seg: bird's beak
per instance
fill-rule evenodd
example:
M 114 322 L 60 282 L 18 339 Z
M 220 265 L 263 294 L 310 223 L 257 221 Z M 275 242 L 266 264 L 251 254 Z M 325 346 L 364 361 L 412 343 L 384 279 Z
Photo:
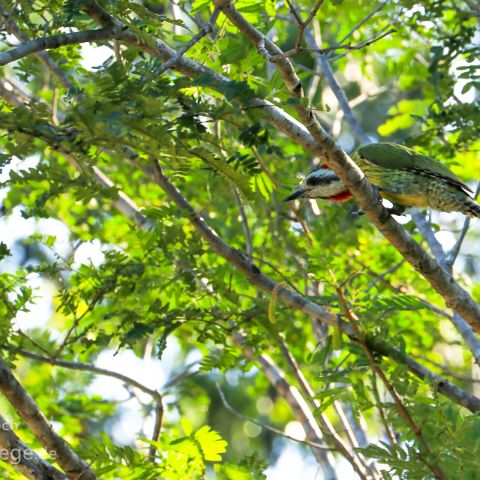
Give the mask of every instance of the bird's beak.
M 306 191 L 304 190 L 297 190 L 285 198 L 284 197 L 283 202 L 288 202 L 303 197 Z

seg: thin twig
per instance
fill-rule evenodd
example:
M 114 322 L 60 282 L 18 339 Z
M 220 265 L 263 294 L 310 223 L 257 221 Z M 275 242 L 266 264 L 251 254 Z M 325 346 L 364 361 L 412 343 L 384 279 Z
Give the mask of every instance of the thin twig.
M 344 43 L 347 39 L 353 35 L 353 33 L 361 27 L 377 13 L 381 10 L 386 6 L 387 2 L 383 2 L 378 5 L 372 12 L 365 17 L 350 30 L 338 43 L 340 44 Z
M 194 361 L 184 367 L 183 371 L 177 375 L 166 382 L 162 387 L 162 391 L 165 392 L 170 389 L 177 385 L 185 379 L 195 375 L 199 372 L 197 371 L 191 371 L 192 368 L 200 363 L 199 361 Z
M 307 440 L 302 440 L 291 436 L 276 428 L 253 419 L 246 416 L 234 409 L 228 402 L 218 382 L 214 382 L 223 405 L 229 412 L 240 418 L 253 424 L 258 426 L 264 430 L 267 430 L 288 439 L 301 444 L 327 451 L 336 451 L 336 448 L 314 442 Z
M 336 79 L 332 68 L 326 56 L 320 53 L 316 53 L 314 56 L 315 63 L 321 68 L 326 79 L 332 91 L 337 99 L 340 109 L 343 113 L 346 120 L 356 137 L 363 144 L 367 144 L 371 141 L 361 125 L 355 117 L 351 108 L 345 92 Z M 307 30 L 305 36 L 307 44 L 311 47 L 316 48 L 317 46 L 317 40 L 314 36 L 311 31 Z
M 102 298 L 105 292 L 101 289 L 98 289 L 95 293 L 91 301 L 84 312 L 78 317 L 74 314 L 75 316 L 71 326 L 67 332 L 62 342 L 57 349 L 53 357 L 56 358 L 61 355 L 61 354 L 69 342 L 69 339 L 74 331 L 85 317 L 89 313 L 93 310 L 96 305 Z
M 121 50 L 119 42 L 116 40 L 114 40 L 113 43 L 113 48 L 116 60 L 123 68 L 124 66 L 124 61 L 121 52 Z
M 323 55 L 340 49 L 344 49 L 350 51 L 359 50 L 365 48 L 391 34 L 398 31 L 392 27 L 391 29 L 383 33 L 377 35 L 361 43 L 354 45 L 350 43 L 341 45 L 337 45 L 321 49 L 319 48 L 312 48 L 296 47 L 280 54 L 270 55 L 262 42 L 259 46 L 259 51 L 266 60 L 272 63 L 277 63 L 278 61 L 286 59 L 302 53 L 314 53 Z
M 379 281 L 383 282 L 384 281 L 386 276 L 396 272 L 397 270 L 405 264 L 406 260 L 402 258 L 402 260 L 398 262 L 380 274 L 376 275 L 376 276 L 368 285 L 363 291 L 363 293 L 366 293 L 372 289 Z M 390 287 L 391 285 L 387 282 Z
M 55 88 L 54 86 L 53 91 L 52 105 L 51 110 L 52 110 L 51 119 L 53 125 L 58 126 L 59 123 L 58 118 L 58 106 L 59 90 L 56 86 Z
M 380 418 L 385 430 L 386 434 L 390 441 L 391 445 L 395 445 L 398 443 L 386 418 L 385 413 L 383 407 L 381 403 L 380 396 L 377 385 L 377 379 L 376 375 L 372 371 L 372 391 L 377 403 L 376 405 Z
M 317 0 L 316 4 L 311 10 L 306 20 L 302 22 L 300 15 L 296 11 L 292 4 L 291 4 L 290 0 L 286 0 L 290 10 L 292 12 L 298 27 L 298 31 L 296 40 L 295 44 L 295 48 L 298 52 L 301 47 L 305 30 L 315 17 L 319 9 L 323 2 L 323 0 Z
M 368 266 L 363 263 L 357 259 L 353 260 L 358 263 L 365 269 L 366 273 L 374 279 L 373 281 L 379 281 L 393 291 L 397 293 L 406 294 L 412 294 L 409 288 L 402 286 L 398 286 L 394 285 L 388 281 L 385 277 L 386 275 L 377 273 Z M 451 321 L 454 317 L 448 313 L 444 310 L 421 298 L 417 298 L 425 307 L 435 313 Z M 366 293 L 368 290 L 363 291 Z M 366 288 L 370 288 L 370 285 Z
M 215 8 L 210 19 L 200 31 L 180 48 L 175 55 L 165 62 L 156 73 L 158 77 L 178 62 L 186 52 L 208 34 L 213 31 L 213 28 L 218 18 L 220 11 L 218 8 Z
M 356 50 L 366 47 L 392 33 L 398 32 L 395 28 L 391 28 L 388 31 L 389 25 L 383 28 L 377 33 L 365 41 L 357 45 L 355 49 Z M 333 56 L 330 54 L 333 52 L 329 52 L 329 62 L 333 62 L 348 55 L 348 48 L 347 51 L 343 53 Z
M 162 427 L 163 422 L 164 410 L 163 404 L 161 400 L 161 394 L 160 399 L 155 401 L 155 417 L 154 428 L 152 434 L 151 440 L 154 442 L 158 442 L 160 435 Z M 149 450 L 149 460 L 154 463 L 157 450 L 156 445 L 150 443 Z
M 232 187 L 232 193 L 240 213 L 241 223 L 244 232 L 245 240 L 246 254 L 250 259 L 252 258 L 253 250 L 252 235 L 248 223 L 248 219 L 241 199 L 236 187 Z
M 38 349 L 47 355 L 49 355 L 49 352 L 45 349 L 37 342 L 26 334 L 20 329 L 19 328 L 18 332 L 21 336 L 28 340 L 33 345 Z

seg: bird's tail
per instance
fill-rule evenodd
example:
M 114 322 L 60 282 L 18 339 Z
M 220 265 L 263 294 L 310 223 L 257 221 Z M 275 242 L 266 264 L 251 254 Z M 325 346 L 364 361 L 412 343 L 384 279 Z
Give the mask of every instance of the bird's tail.
M 480 205 L 474 201 L 466 200 L 464 204 L 464 205 L 465 210 L 462 212 L 469 216 L 472 217 L 480 218 Z

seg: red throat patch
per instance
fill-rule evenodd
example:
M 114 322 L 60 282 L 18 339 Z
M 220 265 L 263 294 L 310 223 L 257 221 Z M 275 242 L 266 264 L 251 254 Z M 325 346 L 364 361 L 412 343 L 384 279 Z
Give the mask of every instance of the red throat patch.
M 349 200 L 351 197 L 352 199 L 352 194 L 348 191 L 350 190 L 346 190 L 338 194 L 328 198 L 328 200 L 335 202 L 343 202 Z

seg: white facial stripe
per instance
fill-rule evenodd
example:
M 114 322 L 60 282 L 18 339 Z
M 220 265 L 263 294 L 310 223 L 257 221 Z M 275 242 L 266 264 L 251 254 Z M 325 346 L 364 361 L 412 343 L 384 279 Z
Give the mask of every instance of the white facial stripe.
M 327 184 L 323 184 L 313 187 L 309 187 L 305 194 L 306 198 L 322 198 L 327 199 L 342 193 L 346 191 L 345 185 L 339 178 Z

